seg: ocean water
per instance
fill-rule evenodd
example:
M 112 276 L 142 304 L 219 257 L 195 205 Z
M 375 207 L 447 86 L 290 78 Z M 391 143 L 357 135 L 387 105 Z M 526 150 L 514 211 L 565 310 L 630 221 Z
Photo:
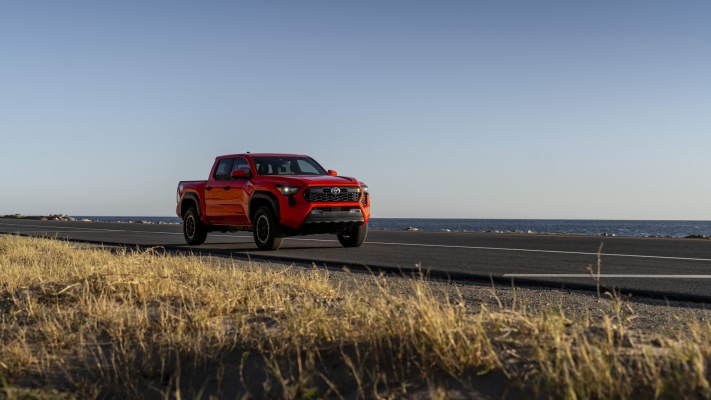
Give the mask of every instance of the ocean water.
M 370 229 L 389 230 L 411 230 L 465 232 L 486 232 L 507 233 L 511 232 L 553 234 L 565 234 L 611 236 L 655 237 L 684 237 L 692 235 L 711 236 L 711 221 L 641 221 L 619 220 L 552 220 L 520 219 L 425 219 L 403 218 L 372 218 L 369 223 Z M 76 216 L 77 219 L 87 219 L 98 222 L 168 224 L 178 224 L 182 221 L 177 217 L 152 217 Z
M 514 232 L 527 233 L 562 234 L 620 236 L 649 237 L 684 237 L 692 235 L 711 236 L 711 221 L 642 221 L 620 220 L 548 220 L 522 219 L 518 220 L 510 219 L 387 219 L 371 219 L 370 228 L 375 229 L 408 229 L 412 228 L 429 231 L 495 232 L 500 233 Z

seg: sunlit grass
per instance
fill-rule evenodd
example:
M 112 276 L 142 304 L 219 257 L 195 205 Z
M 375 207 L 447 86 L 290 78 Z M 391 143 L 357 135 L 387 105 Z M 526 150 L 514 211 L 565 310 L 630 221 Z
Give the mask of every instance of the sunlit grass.
M 465 393 L 476 377 L 503 376 L 507 385 L 531 396 L 563 398 L 709 398 L 710 325 L 693 320 L 673 336 L 640 337 L 629 329 L 630 305 L 612 294 L 608 313 L 595 322 L 590 318 L 570 319 L 559 306 L 532 315 L 521 302 L 509 309 L 467 304 L 461 297 L 439 294 L 426 279 L 349 276 L 348 286 L 332 278 L 327 270 L 262 265 L 219 259 L 168 255 L 158 251 L 137 251 L 83 247 L 55 240 L 0 236 L 0 378 L 7 398 L 116 397 L 193 398 L 211 395 L 228 398 L 245 396 L 297 398 L 346 397 L 352 398 L 405 397 L 417 392 L 426 397 L 446 397 L 453 382 Z

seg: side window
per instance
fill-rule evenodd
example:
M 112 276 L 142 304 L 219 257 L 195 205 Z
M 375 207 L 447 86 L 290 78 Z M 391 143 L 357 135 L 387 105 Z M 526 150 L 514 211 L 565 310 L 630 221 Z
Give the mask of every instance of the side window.
M 300 159 L 297 161 L 299 169 L 300 170 L 302 174 L 317 175 L 321 174 L 319 172 L 313 165 L 302 159 Z
M 247 160 L 243 158 L 235 158 L 232 167 L 231 172 L 239 170 L 245 170 L 249 175 L 250 168 L 249 164 Z
M 232 170 L 233 159 L 227 158 L 219 161 L 219 162 L 214 174 L 214 179 L 219 180 L 227 180 L 230 178 L 230 174 Z

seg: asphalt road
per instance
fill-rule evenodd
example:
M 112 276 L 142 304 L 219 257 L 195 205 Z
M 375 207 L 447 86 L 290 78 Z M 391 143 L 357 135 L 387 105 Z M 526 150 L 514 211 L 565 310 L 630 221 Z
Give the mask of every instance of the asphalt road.
M 648 296 L 711 303 L 711 240 L 697 239 L 673 239 L 547 235 L 384 231 L 371 231 L 365 244 L 359 248 L 342 248 L 334 236 L 322 235 L 287 238 L 279 252 L 258 252 L 250 233 L 210 233 L 205 245 L 194 247 L 185 246 L 180 225 L 123 224 L 0 219 L 0 233 L 56 237 L 85 242 L 147 247 L 157 246 L 172 250 L 183 250 L 246 259 L 313 264 L 319 266 L 361 268 L 399 272 L 415 271 L 419 268 L 433 276 L 464 280 L 493 281 L 547 287 L 596 290 L 596 284 L 589 271 L 597 272 L 598 250 L 602 242 L 600 285 L 604 289 L 615 289 L 638 296 Z

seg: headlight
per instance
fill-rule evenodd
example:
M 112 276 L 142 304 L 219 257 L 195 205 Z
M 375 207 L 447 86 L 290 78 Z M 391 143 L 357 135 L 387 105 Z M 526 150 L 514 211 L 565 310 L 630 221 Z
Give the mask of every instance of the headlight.
M 299 187 L 295 186 L 289 186 L 277 185 L 276 188 L 281 194 L 286 196 L 293 195 L 297 193 L 299 189 Z
M 362 187 L 361 188 L 364 193 L 368 193 L 368 186 L 366 185 L 362 185 Z

